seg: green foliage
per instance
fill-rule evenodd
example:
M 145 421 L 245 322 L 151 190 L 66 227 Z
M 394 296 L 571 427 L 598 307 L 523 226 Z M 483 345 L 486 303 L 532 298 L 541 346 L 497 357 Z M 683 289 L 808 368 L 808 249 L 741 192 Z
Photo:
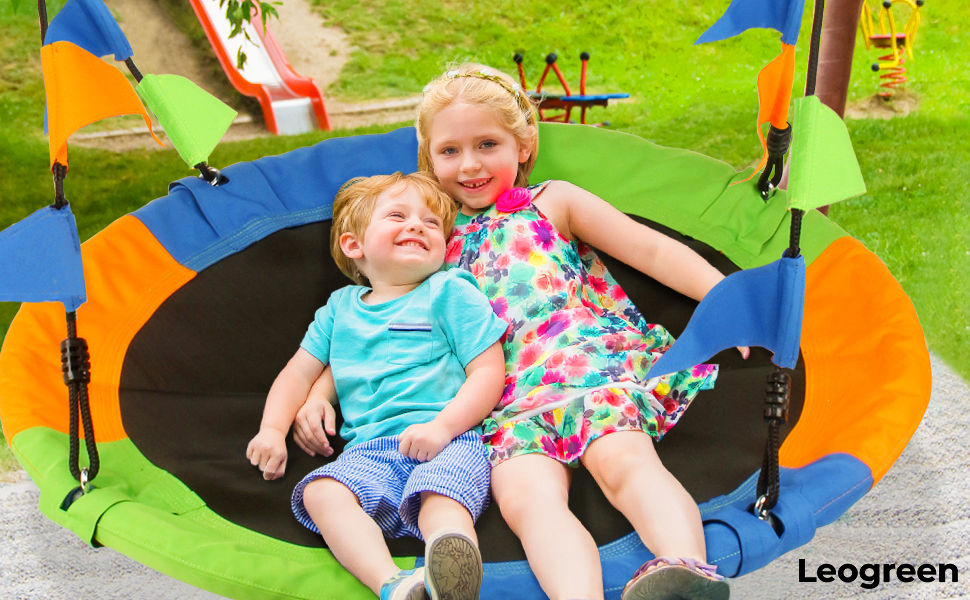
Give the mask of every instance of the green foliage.
M 248 41 L 256 45 L 245 30 L 245 26 L 251 22 L 251 18 L 258 8 L 264 32 L 265 34 L 268 18 L 278 18 L 278 13 L 275 7 L 281 5 L 281 2 L 263 2 L 259 0 L 220 0 L 220 8 L 225 6 L 227 18 L 231 24 L 230 39 L 240 34 Z M 241 70 L 246 63 L 247 57 L 241 46 L 237 52 L 236 67 Z

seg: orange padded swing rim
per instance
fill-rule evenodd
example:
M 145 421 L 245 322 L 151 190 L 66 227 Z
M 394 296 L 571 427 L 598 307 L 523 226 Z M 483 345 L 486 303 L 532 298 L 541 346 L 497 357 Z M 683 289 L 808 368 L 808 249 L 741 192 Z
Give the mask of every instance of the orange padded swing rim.
M 835 241 L 807 267 L 805 305 L 801 343 L 807 379 L 803 409 L 797 425 L 785 440 L 779 455 L 780 466 L 796 468 L 804 466 L 828 454 L 842 452 L 850 454 L 866 463 L 872 471 L 874 482 L 878 482 L 899 456 L 921 420 L 929 401 L 931 385 L 931 370 L 924 335 L 912 303 L 883 262 L 854 238 L 842 237 Z M 877 328 L 872 328 L 874 314 L 882 319 Z
M 119 385 L 124 358 L 132 338 L 156 310 L 173 293 L 197 274 L 176 262 L 139 219 L 129 215 L 121 218 L 82 245 L 85 281 L 90 301 L 78 309 L 78 336 L 87 339 L 91 356 L 91 378 L 89 396 L 94 429 L 98 442 L 111 442 L 127 438 L 119 408 Z M 66 335 L 64 306 L 59 303 L 24 304 L 8 331 L 3 349 L 17 349 L 3 354 L 0 388 L 17 402 L 0 402 L 0 417 L 6 438 L 12 441 L 20 431 L 40 426 L 68 433 L 67 389 L 62 379 L 59 343 Z

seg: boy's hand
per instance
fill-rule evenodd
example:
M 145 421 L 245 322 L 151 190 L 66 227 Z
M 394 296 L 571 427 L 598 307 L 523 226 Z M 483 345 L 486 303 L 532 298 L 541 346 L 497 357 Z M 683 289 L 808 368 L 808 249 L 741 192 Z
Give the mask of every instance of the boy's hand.
M 432 459 L 439 453 L 452 441 L 453 437 L 445 426 L 433 420 L 431 422 L 409 426 L 399 436 L 400 443 L 399 448 L 400 453 L 418 461 L 424 462 Z
M 259 433 L 249 443 L 246 454 L 252 465 L 259 467 L 263 474 L 265 480 L 274 480 L 282 477 L 285 471 L 287 459 L 287 453 L 285 443 L 285 434 L 275 429 L 269 428 L 261 428 Z
M 315 399 L 311 397 L 299 410 L 295 419 L 293 429 L 293 437 L 298 446 L 313 457 L 318 453 L 327 458 L 334 453 L 327 436 L 336 436 L 335 419 L 335 409 L 326 399 Z

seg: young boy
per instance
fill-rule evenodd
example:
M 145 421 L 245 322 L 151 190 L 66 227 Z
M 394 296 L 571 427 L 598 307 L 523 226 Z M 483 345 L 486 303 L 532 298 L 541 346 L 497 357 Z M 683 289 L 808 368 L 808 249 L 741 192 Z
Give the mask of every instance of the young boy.
M 495 315 L 469 274 L 459 269 L 439 273 L 456 210 L 453 200 L 425 174 L 393 174 L 348 182 L 336 196 L 330 249 L 341 271 L 361 285 L 341 288 L 319 309 L 300 347 L 270 388 L 258 435 L 248 444 L 247 457 L 271 480 L 283 475 L 286 461 L 285 436 L 314 384 L 313 398 L 338 401 L 344 421 L 340 434 L 347 442 L 344 452 L 334 461 L 310 473 L 293 491 L 293 509 L 301 523 L 320 533 L 339 562 L 383 600 L 477 599 L 483 572 L 473 523 L 488 504 L 489 466 L 477 427 L 498 403 L 504 387 L 505 364 L 500 339 L 508 325 Z M 383 539 L 387 537 L 414 536 L 426 540 L 426 567 L 411 571 L 398 571 Z M 319 377 L 328 364 L 333 377 Z

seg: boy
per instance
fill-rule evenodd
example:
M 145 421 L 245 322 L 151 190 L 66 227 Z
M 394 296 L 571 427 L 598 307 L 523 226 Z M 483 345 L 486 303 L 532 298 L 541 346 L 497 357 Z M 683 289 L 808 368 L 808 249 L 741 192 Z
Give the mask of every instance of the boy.
M 397 174 L 350 181 L 336 196 L 330 249 L 341 271 L 360 284 L 339 289 L 317 313 L 300 348 L 271 386 L 258 435 L 249 444 L 247 456 L 270 480 L 283 476 L 286 460 L 285 436 L 312 387 L 328 364 L 334 376 L 320 378 L 310 401 L 338 399 L 344 422 L 340 434 L 348 442 L 339 459 L 310 473 L 293 491 L 293 508 L 300 522 L 321 533 L 337 560 L 383 600 L 477 599 L 483 571 L 473 524 L 488 503 L 489 467 L 479 432 L 473 430 L 497 404 L 504 386 L 505 365 L 500 340 L 508 325 L 494 314 L 472 278 L 460 269 L 439 273 L 456 210 L 453 200 L 426 174 Z M 383 537 L 416 536 L 426 541 L 426 567 L 412 571 L 399 571 L 392 560 Z

